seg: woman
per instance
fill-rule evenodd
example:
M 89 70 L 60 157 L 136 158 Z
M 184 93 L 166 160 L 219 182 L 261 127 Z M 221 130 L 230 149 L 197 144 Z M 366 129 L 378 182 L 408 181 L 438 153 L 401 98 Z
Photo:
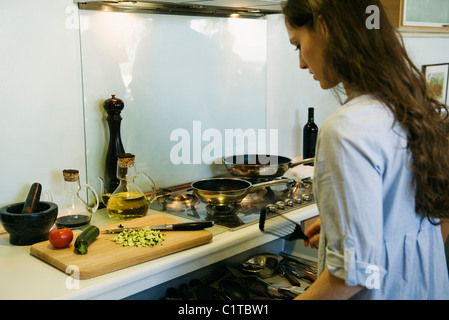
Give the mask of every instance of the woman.
M 430 98 L 425 79 L 409 58 L 398 34 L 389 21 L 379 0 L 288 0 L 282 4 L 290 42 L 299 50 L 300 68 L 308 70 L 324 89 L 337 89 L 343 87 L 348 98 L 344 104 L 322 124 L 317 143 L 314 180 L 316 201 L 320 214 L 320 221 L 305 232 L 311 240 L 306 245 L 316 246 L 319 232 L 319 276 L 315 283 L 297 299 L 449 299 L 449 284 L 440 221 L 449 217 L 449 143 L 447 125 L 447 107 Z M 381 28 L 367 28 L 367 18 L 377 18 Z M 373 17 L 367 8 L 373 5 L 379 8 L 379 17 Z

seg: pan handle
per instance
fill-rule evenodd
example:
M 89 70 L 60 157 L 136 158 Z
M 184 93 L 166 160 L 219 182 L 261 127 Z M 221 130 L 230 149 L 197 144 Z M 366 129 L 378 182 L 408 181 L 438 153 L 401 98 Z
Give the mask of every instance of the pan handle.
M 307 158 L 309 159 L 305 159 L 297 162 L 291 163 L 289 164 L 289 168 L 292 168 L 297 166 L 300 165 L 306 164 L 313 163 L 315 159 L 313 158 Z
M 281 185 L 284 185 L 296 183 L 297 182 L 293 179 L 281 179 L 279 180 L 275 180 L 259 183 L 255 184 L 254 183 L 250 189 L 250 193 L 266 187 Z

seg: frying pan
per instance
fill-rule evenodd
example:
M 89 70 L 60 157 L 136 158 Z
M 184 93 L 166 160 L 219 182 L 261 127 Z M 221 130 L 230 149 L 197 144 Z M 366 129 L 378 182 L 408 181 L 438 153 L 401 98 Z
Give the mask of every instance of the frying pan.
M 267 187 L 291 183 L 295 183 L 295 180 L 285 179 L 275 180 L 256 184 L 252 184 L 251 182 L 241 179 L 235 178 L 212 178 L 208 179 L 204 179 L 196 181 L 191 184 L 194 194 L 204 203 L 215 206 L 223 206 L 239 204 L 248 194 L 257 190 Z
M 289 169 L 299 165 L 313 163 L 314 158 L 306 159 L 293 163 L 291 159 L 286 157 L 281 156 L 258 154 L 250 154 L 246 155 L 236 155 L 224 158 L 223 161 L 229 173 L 236 177 L 252 180 L 260 179 L 271 180 L 283 176 Z

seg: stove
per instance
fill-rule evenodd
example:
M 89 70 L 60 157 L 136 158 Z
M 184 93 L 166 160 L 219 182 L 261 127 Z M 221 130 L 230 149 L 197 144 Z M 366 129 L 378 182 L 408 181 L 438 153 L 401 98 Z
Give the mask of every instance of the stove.
M 213 221 L 215 225 L 223 227 L 233 231 L 259 222 L 260 213 L 263 208 L 267 208 L 267 215 L 274 214 L 281 214 L 295 210 L 313 204 L 314 200 L 312 182 L 310 178 L 298 181 L 287 178 L 288 183 L 261 189 L 247 195 L 238 205 L 228 206 L 212 206 L 202 202 L 194 195 L 191 183 L 184 184 L 172 187 L 160 189 L 157 193 L 157 199 L 151 204 L 150 208 L 154 210 L 172 214 L 197 221 Z M 256 184 L 257 180 L 250 183 Z

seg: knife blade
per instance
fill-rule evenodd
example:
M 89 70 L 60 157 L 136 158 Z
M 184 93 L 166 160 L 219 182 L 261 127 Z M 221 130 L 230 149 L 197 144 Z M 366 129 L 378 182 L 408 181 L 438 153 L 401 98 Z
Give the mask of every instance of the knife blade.
M 158 230 L 167 231 L 183 231 L 196 230 L 200 230 L 211 227 L 215 224 L 211 221 L 203 221 L 199 222 L 190 222 L 186 223 L 168 224 L 152 226 L 127 227 L 118 228 L 114 229 L 109 229 L 101 231 L 103 233 L 110 234 L 119 233 L 127 229 L 137 230 L 146 229 Z

